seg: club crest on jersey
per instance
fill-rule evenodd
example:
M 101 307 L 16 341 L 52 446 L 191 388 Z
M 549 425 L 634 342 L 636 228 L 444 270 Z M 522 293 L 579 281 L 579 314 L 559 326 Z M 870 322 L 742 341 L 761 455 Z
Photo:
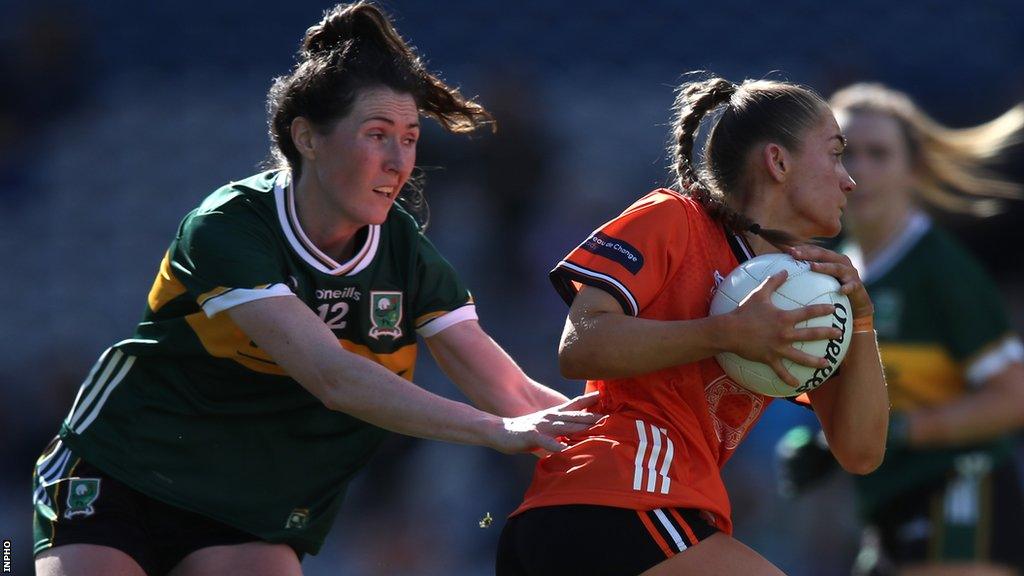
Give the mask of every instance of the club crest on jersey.
M 377 339 L 383 336 L 389 336 L 393 338 L 397 338 L 404 334 L 400 325 L 402 318 L 402 303 L 403 293 L 399 291 L 371 291 L 370 310 L 371 327 L 368 333 L 369 337 Z
M 741 387 L 723 374 L 705 386 L 705 394 L 717 438 L 726 450 L 735 450 L 752 425 L 757 421 L 765 407 L 765 397 L 752 393 Z
M 98 478 L 71 478 L 68 486 L 67 507 L 64 514 L 65 518 L 70 519 L 75 516 L 79 515 L 86 516 L 91 516 L 95 511 L 92 506 L 99 497 L 101 480 Z

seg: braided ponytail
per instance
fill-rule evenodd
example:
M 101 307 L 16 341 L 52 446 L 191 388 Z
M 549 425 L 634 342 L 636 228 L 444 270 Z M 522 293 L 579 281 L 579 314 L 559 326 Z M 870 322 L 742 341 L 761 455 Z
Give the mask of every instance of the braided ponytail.
M 728 206 L 723 193 L 710 187 L 703 182 L 700 172 L 693 164 L 693 149 L 702 119 L 721 105 L 728 104 L 739 86 L 723 78 L 713 78 L 705 81 L 684 84 L 678 92 L 674 106 L 678 111 L 674 132 L 676 140 L 675 159 L 681 186 L 685 193 L 702 205 L 712 218 L 723 223 L 729 229 L 738 232 L 760 230 L 760 227 L 747 217 Z
M 792 149 L 799 147 L 798 134 L 815 122 L 827 107 L 821 98 L 809 90 L 788 83 L 769 81 L 747 81 L 740 85 L 718 77 L 700 81 L 684 83 L 678 90 L 674 105 L 675 112 L 673 158 L 680 187 L 685 194 L 701 204 L 711 217 L 736 233 L 749 232 L 759 236 L 780 249 L 797 244 L 799 239 L 785 231 L 765 228 L 731 206 L 727 199 L 731 198 L 736 205 L 742 205 L 748 188 L 744 184 L 744 171 L 747 154 L 754 145 L 766 141 L 775 141 Z M 697 168 L 693 158 L 693 150 L 702 119 L 722 105 L 726 108 L 713 125 L 703 150 L 704 166 Z

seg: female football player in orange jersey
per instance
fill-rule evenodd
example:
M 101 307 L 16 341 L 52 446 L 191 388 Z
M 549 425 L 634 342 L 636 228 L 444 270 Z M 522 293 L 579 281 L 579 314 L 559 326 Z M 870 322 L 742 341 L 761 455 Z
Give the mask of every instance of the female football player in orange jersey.
M 827 104 L 811 90 L 783 82 L 747 81 L 738 85 L 720 78 L 684 83 L 675 102 L 674 155 L 680 190 L 655 189 L 598 229 L 555 267 L 551 278 L 570 308 L 558 355 L 564 376 L 589 379 L 587 388 L 601 392 L 596 410 L 608 416 L 590 429 L 570 436 L 568 449 L 539 460 L 525 500 L 504 528 L 498 554 L 498 575 L 585 574 L 740 574 L 754 576 L 782 574 L 775 566 L 731 536 L 730 504 L 719 471 L 772 399 L 749 392 L 726 377 L 713 356 L 725 350 L 769 365 L 791 386 L 798 383 L 781 365 L 784 358 L 815 367 L 823 362 L 793 348 L 794 342 L 841 337 L 834 328 L 796 329 L 798 322 L 834 312 L 830 304 L 783 312 L 770 304 L 769 295 L 786 280 L 784 272 L 769 279 L 731 314 L 707 317 L 715 285 L 740 262 L 754 255 L 785 250 L 839 280 L 853 307 L 854 337 L 841 372 L 808 396 L 837 458 L 844 468 L 860 475 L 875 470 L 883 457 L 889 406 L 872 324 L 873 305 L 848 258 L 806 243 L 812 238 L 836 236 L 847 195 L 856 187 L 840 161 L 846 142 Z M 690 157 L 702 118 L 720 109 L 703 150 L 704 165 L 698 169 Z

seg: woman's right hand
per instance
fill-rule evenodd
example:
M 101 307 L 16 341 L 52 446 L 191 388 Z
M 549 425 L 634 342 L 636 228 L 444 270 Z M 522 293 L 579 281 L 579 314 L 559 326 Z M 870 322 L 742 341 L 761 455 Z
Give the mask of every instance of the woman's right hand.
M 563 404 L 522 416 L 501 418 L 500 425 L 494 427 L 487 445 L 496 450 L 507 454 L 533 452 L 539 449 L 550 452 L 560 452 L 567 446 L 557 438 L 588 429 L 605 416 L 593 413 L 585 410 L 597 403 L 599 393 L 593 392 L 575 398 Z
M 814 318 L 833 314 L 835 308 L 830 304 L 818 304 L 790 310 L 779 309 L 771 301 L 771 294 L 787 280 L 788 272 L 782 271 L 767 279 L 730 313 L 734 324 L 726 349 L 746 359 L 766 364 L 785 382 L 795 388 L 799 386 L 799 381 L 783 367 L 782 360 L 787 359 L 800 364 L 815 368 L 827 368 L 828 360 L 805 353 L 792 346 L 796 342 L 837 338 L 843 335 L 838 329 L 830 327 L 796 328 L 796 324 Z

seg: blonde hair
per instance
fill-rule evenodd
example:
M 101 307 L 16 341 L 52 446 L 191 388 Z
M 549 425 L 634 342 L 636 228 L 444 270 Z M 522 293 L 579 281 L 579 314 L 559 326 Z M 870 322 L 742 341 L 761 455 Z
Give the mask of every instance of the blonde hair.
M 885 114 L 896 119 L 902 128 L 910 155 L 911 164 L 917 180 L 917 191 L 921 199 L 944 210 L 981 216 L 988 216 L 1002 211 L 1006 199 L 1021 199 L 1024 186 L 1001 177 L 992 171 L 992 165 L 1008 147 L 1021 141 L 1024 134 L 1024 103 L 1017 105 L 993 120 L 977 126 L 957 129 L 947 127 L 929 117 L 905 94 L 880 84 L 860 83 L 839 90 L 832 97 L 830 103 L 834 111 L 864 112 Z

